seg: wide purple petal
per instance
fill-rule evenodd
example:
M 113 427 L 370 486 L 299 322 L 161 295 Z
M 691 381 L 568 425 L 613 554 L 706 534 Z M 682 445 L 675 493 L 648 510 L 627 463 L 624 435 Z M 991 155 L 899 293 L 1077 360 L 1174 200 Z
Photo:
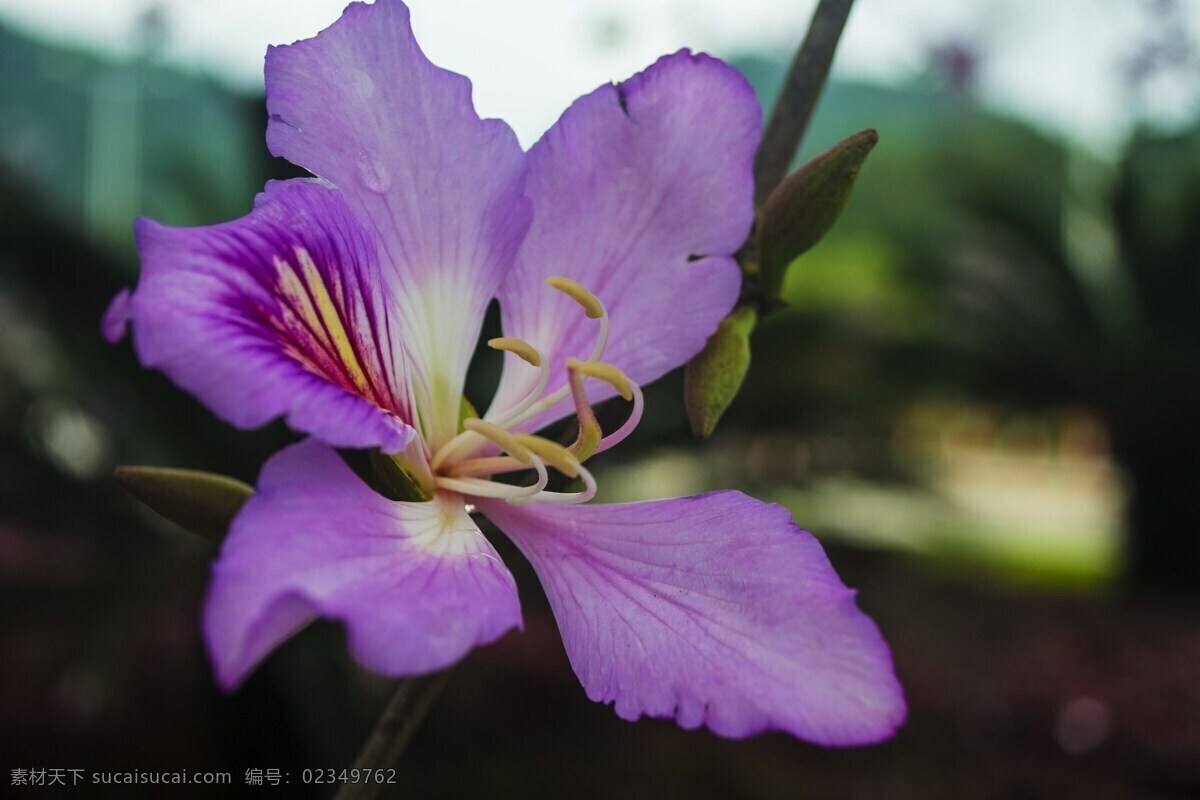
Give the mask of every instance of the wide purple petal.
M 530 151 L 527 192 L 534 202 L 534 222 L 500 294 L 504 333 L 529 340 L 547 355 L 553 375 L 561 376 L 567 357 L 588 358 L 595 342 L 596 324 L 584 317 L 576 304 L 545 286 L 547 277 L 563 275 L 593 291 L 608 306 L 613 330 L 604 358 L 641 384 L 652 381 L 696 354 L 737 300 L 741 275 L 731 255 L 744 243 L 753 219 L 752 161 L 760 136 L 761 111 L 751 87 L 738 71 L 714 58 L 681 50 L 617 86 L 607 85 L 576 101 Z M 493 411 L 508 407 L 533 388 L 536 372 L 519 365 L 505 372 Z M 613 394 L 604 382 L 592 382 L 589 393 L 595 398 Z M 561 415 L 570 401 L 565 401 L 530 428 Z
M 475 646 L 490 642 L 522 623 L 514 578 L 464 510 L 461 500 L 449 494 L 421 504 L 389 501 L 363 484 L 332 450 L 311 439 L 284 450 L 266 463 L 256 492 L 236 518 L 216 564 L 205 607 L 204 633 L 220 684 L 228 689 L 237 685 L 267 653 L 317 615 L 343 622 L 351 652 L 366 668 L 391 677 L 428 673 L 454 663 Z
M 271 151 L 334 183 L 343 192 L 355 214 L 374 228 L 379 238 L 381 259 L 397 304 L 424 433 L 434 446 L 456 432 L 462 385 L 487 304 L 495 294 L 529 225 L 530 207 L 523 195 L 524 157 L 513 132 L 500 120 L 480 120 L 473 107 L 469 80 L 429 63 L 413 38 L 406 6 L 398 0 L 379 0 L 372 5 L 350 4 L 339 21 L 313 39 L 269 49 L 266 62 L 267 105 L 270 116 L 267 139 Z
M 873 622 L 855 607 L 854 593 L 842 584 L 814 537 L 795 526 L 786 510 L 731 491 L 693 497 L 624 505 L 518 506 L 487 500 L 480 508 L 512 538 L 533 564 L 552 606 L 571 662 L 591 700 L 613 702 L 620 717 L 673 717 L 686 729 L 703 724 L 720 735 L 739 737 L 775 728 L 824 745 L 871 743 L 890 736 L 905 717 L 905 705 L 887 647 Z
M 133 323 L 136 350 L 145 365 L 159 368 L 226 420 L 240 427 L 257 427 L 282 414 L 292 426 L 338 446 L 381 446 L 390 451 L 402 450 L 414 431 L 401 420 L 411 418 L 393 322 L 388 318 L 372 234 L 351 216 L 337 190 L 310 179 L 269 184 L 249 215 L 233 222 L 198 228 L 171 228 L 140 218 L 135 231 L 142 264 L 140 283 L 130 301 L 115 300 L 104 324 L 109 336 L 119 335 L 126 313 Z

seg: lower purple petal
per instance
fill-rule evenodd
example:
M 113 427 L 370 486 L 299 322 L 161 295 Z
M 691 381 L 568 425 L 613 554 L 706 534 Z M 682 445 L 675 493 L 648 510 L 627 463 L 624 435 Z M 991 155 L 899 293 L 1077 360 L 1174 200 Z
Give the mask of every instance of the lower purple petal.
M 694 497 L 623 505 L 519 506 L 486 500 L 480 508 L 515 541 L 536 569 L 559 624 L 568 656 L 590 699 L 614 703 L 619 716 L 631 720 L 643 715 L 676 719 L 685 729 L 704 725 L 720 735 L 738 738 L 775 728 L 824 745 L 866 744 L 890 737 L 905 718 L 906 708 L 887 647 L 874 623 L 855 606 L 854 592 L 843 585 L 816 540 L 793 523 L 787 511 L 736 492 L 718 492 Z
M 265 465 L 257 491 L 235 519 L 214 571 L 205 606 L 204 625 L 206 639 L 220 685 L 231 690 L 278 644 L 318 615 L 345 624 L 350 652 L 369 670 L 393 677 L 427 673 L 451 665 L 477 645 L 491 642 L 522 622 L 513 578 L 455 496 L 445 495 L 424 503 L 400 503 L 387 500 L 363 484 L 332 450 L 310 439 L 278 453 Z

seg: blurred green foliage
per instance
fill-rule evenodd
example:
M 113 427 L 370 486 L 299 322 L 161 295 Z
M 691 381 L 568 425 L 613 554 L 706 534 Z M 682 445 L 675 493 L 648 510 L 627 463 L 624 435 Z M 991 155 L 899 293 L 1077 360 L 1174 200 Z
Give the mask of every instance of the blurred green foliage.
M 264 155 L 259 124 L 264 114 L 258 100 L 230 92 L 213 80 L 142 62 L 118 63 L 63 47 L 39 43 L 0 28 L 0 109 L 0 160 L 11 179 L 23 185 L 49 213 L 72 224 L 123 259 L 131 257 L 130 219 L 148 213 L 169 224 L 195 224 L 221 221 L 244 213 L 262 184 Z
M 1133 591 L 1200 593 L 1200 425 L 1200 225 L 1200 129 L 1171 135 L 1140 132 L 1114 165 L 984 109 L 964 94 L 833 85 L 807 142 L 816 149 L 846 130 L 874 124 L 882 139 L 862 177 L 850 209 L 825 241 L 791 268 L 783 294 L 793 311 L 764 321 L 753 342 L 756 365 L 728 419 L 821 432 L 852 420 L 884 437 L 899 407 L 918 393 L 939 392 L 1047 409 L 1078 405 L 1098 410 L 1110 428 L 1116 458 L 1127 474 L 1130 493 L 1126 573 Z M 886 476 L 890 452 L 881 447 L 859 470 Z M 759 63 L 742 64 L 754 80 Z

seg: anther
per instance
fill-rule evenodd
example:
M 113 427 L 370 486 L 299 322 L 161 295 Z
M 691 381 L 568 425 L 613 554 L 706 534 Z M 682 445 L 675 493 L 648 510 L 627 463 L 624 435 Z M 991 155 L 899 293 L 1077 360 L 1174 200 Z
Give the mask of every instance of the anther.
M 597 378 L 613 386 L 625 401 L 632 401 L 634 394 L 633 383 L 621 370 L 610 364 L 598 362 L 581 362 L 575 359 L 568 359 L 567 367 L 583 375 Z
M 581 285 L 565 277 L 555 276 L 547 279 L 546 283 L 553 288 L 562 292 L 570 297 L 582 306 L 587 317 L 594 319 L 599 319 L 605 316 L 604 306 L 595 294 Z
M 524 340 L 512 337 L 497 337 L 488 341 L 488 346 L 494 349 L 513 353 L 534 367 L 540 367 L 542 363 L 542 356 L 536 348 Z
M 480 419 L 466 419 L 463 424 L 465 428 L 491 441 L 518 461 L 525 465 L 530 466 L 537 460 L 533 453 L 512 434 L 496 425 L 484 421 Z
M 547 284 L 569 295 L 583 307 L 588 317 L 598 320 L 598 336 L 589 360 L 597 363 L 604 353 L 608 341 L 610 322 L 606 308 L 595 294 L 571 280 L 560 277 L 547 278 Z M 566 397 L 572 391 L 569 382 L 543 397 L 544 385 L 529 395 L 514 407 L 497 416 L 491 421 L 509 428 L 519 425 L 551 408 Z M 544 382 L 548 375 L 548 365 L 543 357 L 542 364 L 543 373 L 541 377 Z
M 519 442 L 540 458 L 547 465 L 572 478 L 578 477 L 581 464 L 578 458 L 568 449 L 544 437 L 524 434 L 519 434 L 514 437 Z

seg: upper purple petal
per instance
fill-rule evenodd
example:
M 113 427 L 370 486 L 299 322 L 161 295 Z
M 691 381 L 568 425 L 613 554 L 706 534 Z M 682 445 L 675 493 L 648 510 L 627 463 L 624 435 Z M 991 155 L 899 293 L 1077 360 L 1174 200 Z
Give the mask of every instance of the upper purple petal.
M 337 191 L 316 181 L 298 180 L 269 184 L 249 215 L 233 222 L 198 228 L 172 228 L 141 218 L 135 227 L 142 268 L 140 282 L 125 311 L 118 296 L 104 324 L 114 334 L 125 313 L 133 321 L 135 349 L 145 365 L 160 368 L 231 424 L 253 428 L 283 414 L 292 426 L 338 446 L 381 446 L 391 452 L 403 449 L 413 430 L 401 420 L 411 418 L 398 352 L 382 289 L 372 234 L 351 216 Z
M 530 151 L 527 192 L 534 202 L 534 222 L 499 296 L 505 334 L 526 339 L 546 353 L 552 375 L 561 376 L 567 357 L 589 358 L 597 330 L 573 302 L 544 286 L 547 277 L 562 275 L 594 292 L 608 307 L 613 331 L 603 360 L 615 364 L 637 383 L 648 383 L 695 355 L 735 303 L 740 287 L 740 271 L 731 256 L 744 242 L 753 220 L 752 160 L 760 137 L 761 111 L 750 84 L 735 69 L 709 56 L 680 51 L 617 86 L 606 85 L 576 101 Z M 493 411 L 503 410 L 534 387 L 536 371 L 519 365 L 505 372 Z M 613 394 L 604 382 L 591 382 L 589 393 L 595 399 Z M 527 427 L 534 428 L 564 413 L 568 400 Z
M 674 717 L 683 728 L 705 725 L 718 734 L 736 738 L 775 728 L 824 745 L 871 743 L 890 736 L 905 718 L 905 705 L 887 647 L 873 622 L 856 607 L 854 593 L 842 584 L 815 538 L 795 525 L 786 510 L 732 491 L 693 497 L 624 505 L 516 506 L 494 501 L 482 501 L 480 508 L 514 540 L 535 568 L 556 616 L 570 661 L 592 700 L 614 703 L 621 718 Z
M 368 669 L 393 677 L 427 673 L 451 665 L 476 645 L 491 642 L 522 622 L 513 578 L 455 496 L 445 495 L 424 503 L 390 502 L 363 484 L 333 451 L 312 439 L 283 450 L 265 464 L 256 492 L 235 519 L 214 569 L 204 612 L 205 637 L 221 685 L 235 687 L 277 644 L 318 615 L 345 623 L 351 654 Z
M 474 109 L 468 79 L 432 65 L 413 38 L 406 6 L 398 0 L 380 0 L 372 5 L 350 4 L 339 21 L 313 39 L 269 49 L 266 62 L 267 105 L 270 116 L 267 139 L 271 151 L 336 184 L 355 213 L 376 230 L 385 275 L 397 305 L 423 430 L 434 445 L 456 432 L 462 384 L 487 304 L 498 290 L 529 224 L 530 204 L 523 196 L 524 157 L 513 132 L 500 120 L 480 120 Z

